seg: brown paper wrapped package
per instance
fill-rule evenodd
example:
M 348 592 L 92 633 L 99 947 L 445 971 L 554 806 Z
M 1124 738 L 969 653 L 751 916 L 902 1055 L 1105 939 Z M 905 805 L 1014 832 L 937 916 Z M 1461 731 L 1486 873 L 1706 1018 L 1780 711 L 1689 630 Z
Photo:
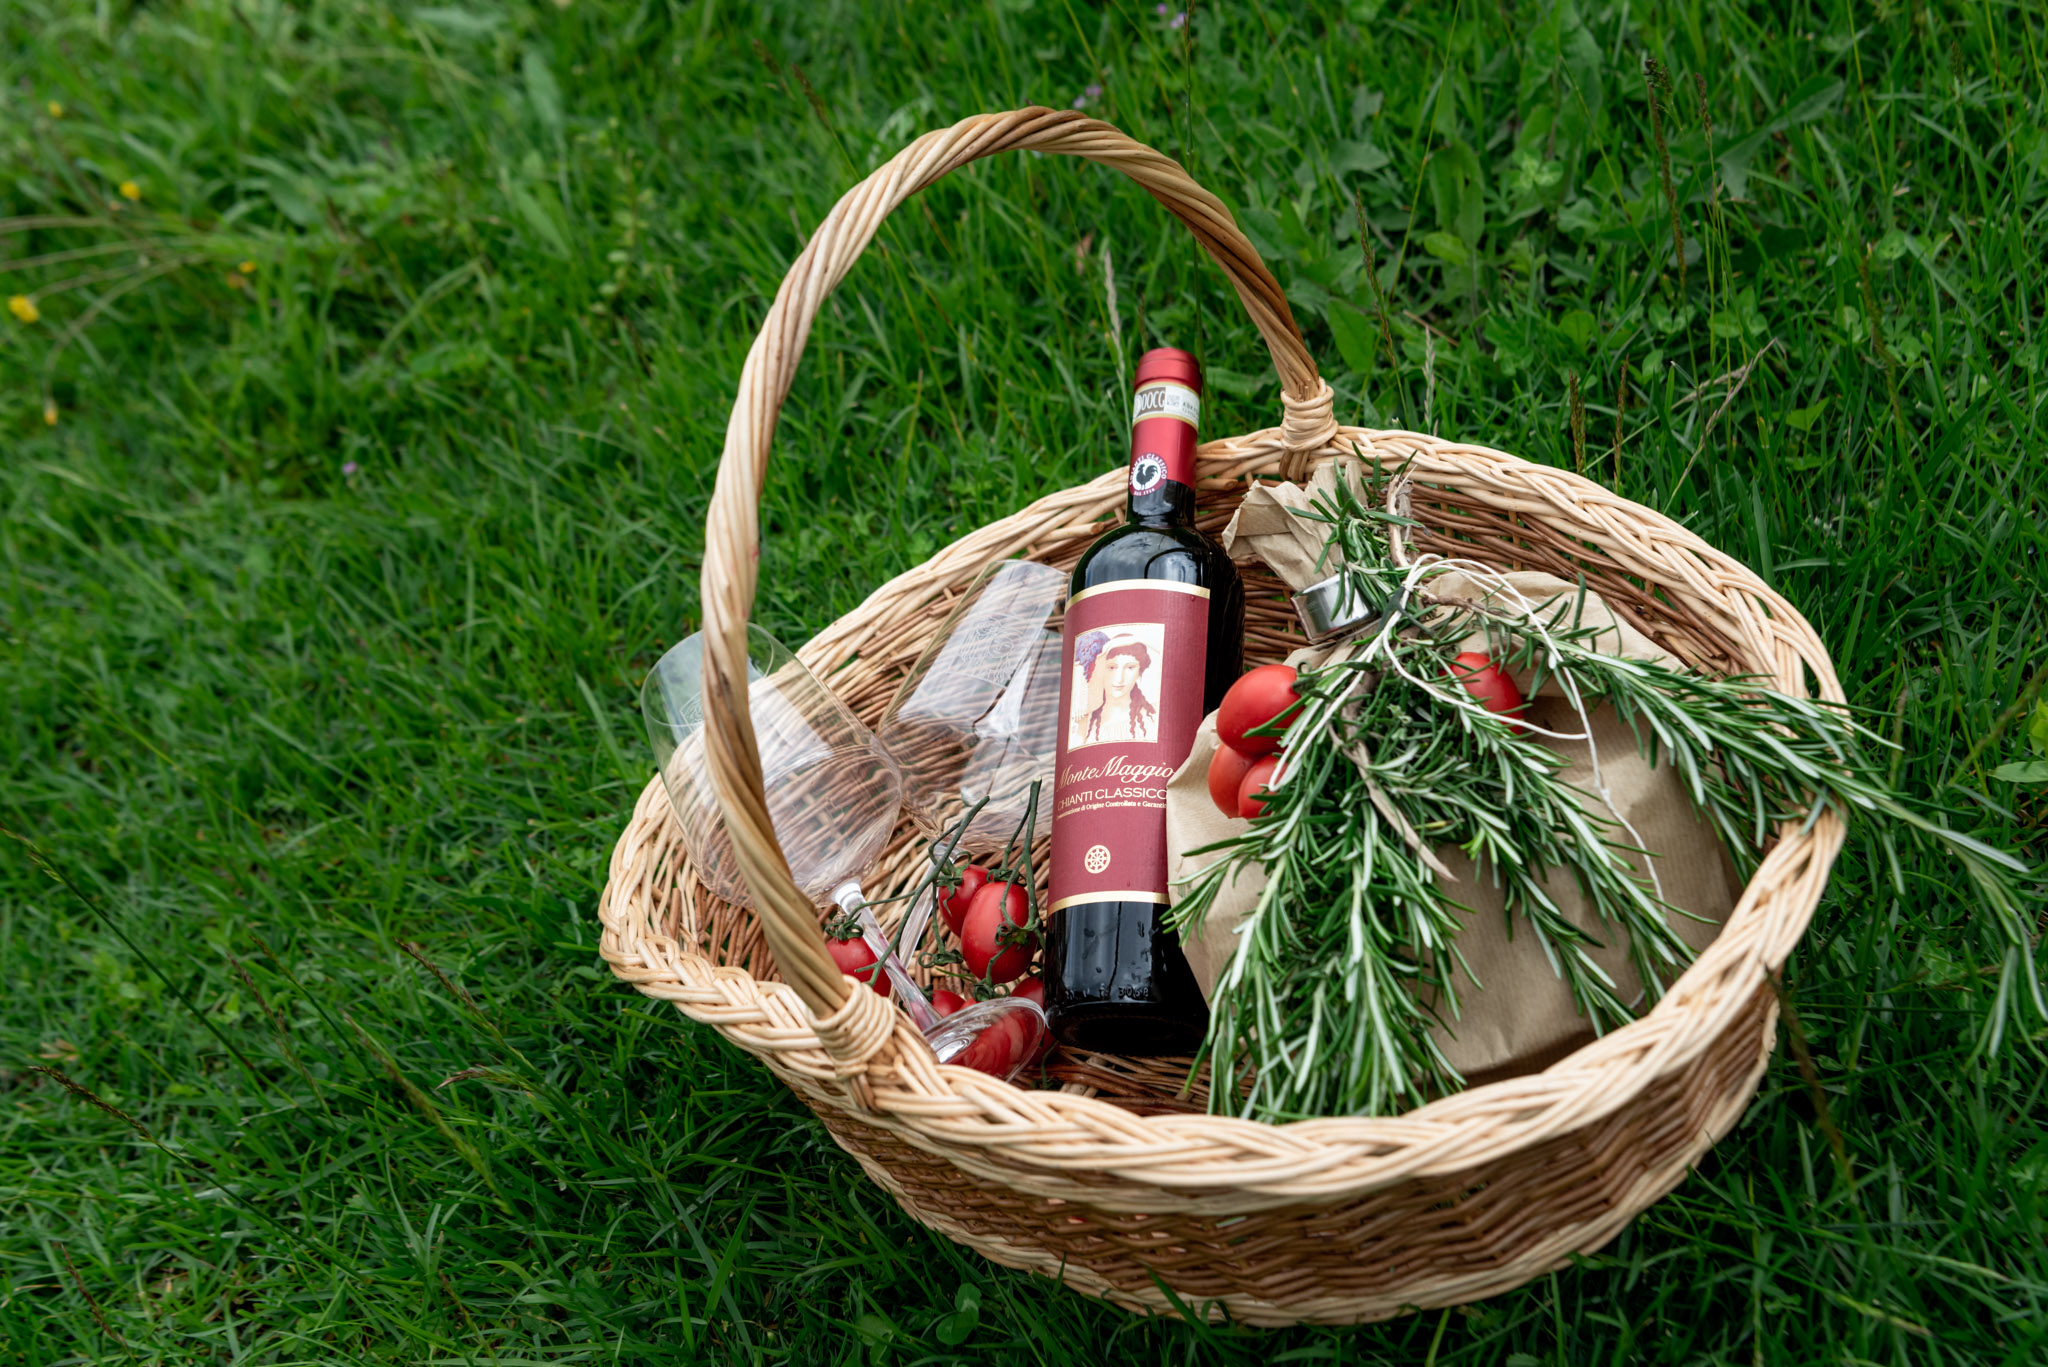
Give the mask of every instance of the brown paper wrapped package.
M 1592 1038 L 1592 1032 L 1527 923 L 1508 924 L 1498 883 L 1453 847 L 1434 851 L 1454 878 L 1449 894 L 1470 913 L 1457 945 L 1472 973 L 1455 974 L 1460 1017 L 1431 1031 L 1446 1058 L 1470 1083 L 1543 1069 Z M 1697 951 L 1717 935 L 1741 886 L 1719 840 L 1694 809 L 1677 774 L 1666 766 L 1652 767 L 1638 750 L 1633 733 L 1608 707 L 1590 711 L 1590 729 L 1610 802 L 1595 797 L 1592 756 L 1585 742 L 1536 738 L 1567 759 L 1562 778 L 1584 792 L 1587 810 L 1610 820 L 1618 811 L 1656 854 L 1655 875 L 1665 902 L 1691 915 L 1671 915 L 1674 930 Z M 1186 853 L 1242 833 L 1250 823 L 1220 814 L 1207 793 L 1206 770 L 1217 745 L 1214 714 L 1204 720 L 1191 754 L 1169 783 L 1167 803 L 1171 892 L 1177 901 L 1191 878 L 1220 857 Z M 1237 946 L 1234 932 L 1264 887 L 1263 871 L 1247 868 L 1219 896 L 1200 929 L 1183 947 L 1206 998 Z M 1554 870 L 1546 886 L 1563 912 L 1604 946 L 1594 956 L 1617 982 L 1621 999 L 1638 1003 L 1644 992 L 1620 931 L 1601 922 L 1568 873 Z M 1671 662 L 1667 656 L 1588 593 L 1579 622 L 1602 629 L 1597 646 L 1623 656 Z M 1580 733 L 1579 717 L 1551 680 L 1529 703 L 1528 720 L 1546 731 Z M 1547 575 L 1517 572 L 1503 577 L 1532 605 L 1577 594 L 1577 587 Z M 1429 585 L 1438 598 L 1474 600 L 1483 591 L 1462 575 L 1445 575 Z M 1289 658 L 1295 664 L 1322 659 L 1324 652 L 1310 647 Z M 1474 637 L 1459 648 L 1484 650 L 1484 637 Z M 1646 868 L 1642 856 L 1630 857 L 1640 873 Z

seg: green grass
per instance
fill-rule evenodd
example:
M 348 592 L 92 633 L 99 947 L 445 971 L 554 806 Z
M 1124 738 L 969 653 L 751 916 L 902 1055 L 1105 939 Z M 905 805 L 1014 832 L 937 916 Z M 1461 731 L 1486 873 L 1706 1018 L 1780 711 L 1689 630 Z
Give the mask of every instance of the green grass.
M 1908 863 L 1901 891 L 1858 830 L 1789 974 L 1848 1166 L 1843 1172 L 1783 1050 L 1749 1113 L 1688 1182 L 1602 1251 L 1515 1294 L 1367 1329 L 1258 1332 L 1140 1321 L 958 1250 L 903 1217 L 766 1074 L 710 1032 L 614 983 L 596 958 L 594 908 L 611 842 L 647 769 L 632 703 L 640 672 L 694 622 L 703 512 L 739 363 L 787 262 L 842 188 L 915 133 L 973 111 L 1101 93 L 1092 110 L 1181 157 L 1238 211 L 1290 292 L 1347 419 L 1413 423 L 1589 472 L 1744 558 L 1815 621 L 1853 698 L 1899 741 L 1898 781 L 1963 811 L 1979 834 L 2048 859 L 2046 792 L 1988 776 L 2028 753 L 2015 708 L 2048 658 L 2048 375 L 2043 374 L 2048 18 L 2024 4 L 1339 5 L 1202 7 L 1188 81 L 1182 35 L 1146 3 L 410 5 L 368 0 L 13 0 L 0 10 L 0 293 L 33 295 L 40 321 L 0 316 L 0 823 L 36 844 L 63 887 L 10 840 L 0 862 L 0 1362 L 436 1362 L 2039 1363 L 2048 1352 L 2048 1108 L 2037 1034 L 1976 1057 L 1991 967 L 1946 864 Z M 764 625 L 800 639 L 960 532 L 1119 460 L 1122 399 L 1103 280 L 1114 254 L 1124 364 L 1154 341 L 1199 344 L 1212 368 L 1212 434 L 1276 422 L 1277 395 L 1254 336 L 1218 277 L 1143 193 L 1098 167 L 1021 156 L 972 168 L 906 207 L 823 314 L 783 421 L 765 507 Z M 1352 193 L 1370 221 L 1399 357 L 1389 366 L 1353 229 Z M 1670 71 L 1668 198 L 1643 78 L 1646 55 Z

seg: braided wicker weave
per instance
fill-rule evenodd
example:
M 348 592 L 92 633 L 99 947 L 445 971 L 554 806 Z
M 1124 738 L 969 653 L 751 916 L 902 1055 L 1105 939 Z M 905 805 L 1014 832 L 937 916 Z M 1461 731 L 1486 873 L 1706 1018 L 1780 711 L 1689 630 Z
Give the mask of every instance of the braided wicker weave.
M 1173 162 L 1104 124 L 1068 111 L 1028 110 L 976 117 L 922 137 L 841 199 L 789 271 L 743 368 L 710 513 L 702 580 L 707 750 L 734 847 L 759 907 L 758 917 L 716 900 L 692 877 L 662 785 L 650 781 L 614 850 L 601 907 L 603 955 L 621 980 L 720 1030 L 792 1086 L 871 1176 L 920 1221 L 1006 1265 L 1036 1270 L 1133 1309 L 1176 1312 L 1160 1281 L 1189 1305 L 1254 1324 L 1353 1323 L 1474 1299 L 1516 1286 L 1600 1245 L 1677 1182 L 1748 1104 L 1773 1042 L 1776 1005 L 1767 979 L 1804 932 L 1844 833 L 1834 815 L 1778 833 L 1721 935 L 1650 1013 L 1540 1073 L 1468 1089 L 1392 1119 L 1341 1118 L 1273 1126 L 1205 1114 L 1173 1063 L 1061 1057 L 1064 1090 L 1022 1090 L 966 1069 L 939 1066 L 908 1019 L 837 971 L 822 946 L 819 911 L 794 886 L 768 818 L 744 681 L 744 628 L 757 590 L 757 504 L 779 411 L 815 316 L 890 210 L 949 171 L 991 153 L 1020 149 L 1084 156 L 1127 174 L 1182 221 L 1225 272 L 1270 350 L 1285 394 L 1282 425 L 1200 448 L 1201 515 L 1217 528 L 1252 475 L 1299 479 L 1344 451 L 1384 465 L 1412 461 L 1419 547 L 1586 578 L 1615 608 L 1696 668 L 1763 675 L 1780 689 L 1842 699 L 1830 662 L 1810 625 L 1751 572 L 1672 522 L 1569 473 L 1420 434 L 1341 427 L 1280 289 L 1222 205 Z M 1124 475 L 1116 470 L 978 530 L 883 587 L 799 652 L 871 724 L 961 587 L 990 560 L 1021 554 L 1066 568 L 1122 505 Z M 1250 573 L 1247 657 L 1274 660 L 1300 642 L 1277 584 Z M 909 883 L 921 853 L 905 826 L 866 883 L 891 892 Z

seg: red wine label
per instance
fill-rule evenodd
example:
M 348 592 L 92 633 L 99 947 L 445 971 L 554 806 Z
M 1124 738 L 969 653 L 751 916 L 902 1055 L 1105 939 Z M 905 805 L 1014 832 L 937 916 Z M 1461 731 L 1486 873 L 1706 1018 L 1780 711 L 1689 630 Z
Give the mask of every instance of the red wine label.
M 1073 597 L 1065 615 L 1061 715 L 1065 723 L 1058 746 L 1053 800 L 1051 910 L 1098 901 L 1167 902 L 1166 795 L 1168 780 L 1189 754 L 1203 715 L 1209 590 L 1191 585 L 1135 580 L 1099 585 Z
M 1132 456 L 1130 486 L 1132 494 L 1150 493 L 1168 479 L 1192 487 L 1195 481 L 1194 462 L 1200 406 L 1199 396 L 1191 389 L 1173 381 L 1151 381 L 1137 390 L 1134 399 Z

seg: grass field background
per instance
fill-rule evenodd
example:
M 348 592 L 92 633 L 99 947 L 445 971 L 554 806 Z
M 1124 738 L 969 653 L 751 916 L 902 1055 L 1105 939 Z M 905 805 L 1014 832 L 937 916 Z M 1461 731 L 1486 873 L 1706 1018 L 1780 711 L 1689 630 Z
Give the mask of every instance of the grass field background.
M 68 1363 L 1801 1363 L 2038 1363 L 2048 1356 L 2048 1111 L 2039 1022 L 1979 1056 L 1991 966 L 1948 865 L 1908 859 L 1897 883 L 1861 829 L 1788 973 L 1843 1152 L 1839 1162 L 1783 1049 L 1748 1115 L 1684 1186 L 1598 1253 L 1513 1295 L 1364 1329 L 1261 1332 L 1140 1321 L 960 1251 L 904 1218 L 778 1084 L 719 1038 L 617 985 L 596 959 L 594 909 L 611 843 L 648 771 L 633 700 L 643 670 L 695 622 L 702 517 L 739 364 L 786 265 L 841 190 L 918 132 L 985 108 L 1079 104 L 1184 160 L 1234 208 L 1284 283 L 1348 420 L 1413 425 L 1583 470 L 1737 554 L 1811 616 L 1910 791 L 1957 808 L 1979 834 L 2048 859 L 2048 788 L 2008 784 L 2048 656 L 2043 261 L 2048 258 L 2048 17 L 2029 4 L 1240 3 L 1178 16 L 1139 2 L 379 4 L 378 0 L 8 0 L 0 18 L 0 479 L 0 823 L 26 842 L 0 842 L 0 1365 Z M 1277 422 L 1277 387 L 1235 300 L 1173 222 L 1113 173 L 1062 159 L 1015 157 L 975 166 L 905 207 L 824 312 L 784 416 L 765 504 L 764 625 L 800 640 L 963 531 L 1121 460 L 1124 376 L 1143 345 L 1196 345 L 1210 364 L 1212 435 Z M 1352 198 L 1362 203 L 1382 291 L 1366 275 Z

